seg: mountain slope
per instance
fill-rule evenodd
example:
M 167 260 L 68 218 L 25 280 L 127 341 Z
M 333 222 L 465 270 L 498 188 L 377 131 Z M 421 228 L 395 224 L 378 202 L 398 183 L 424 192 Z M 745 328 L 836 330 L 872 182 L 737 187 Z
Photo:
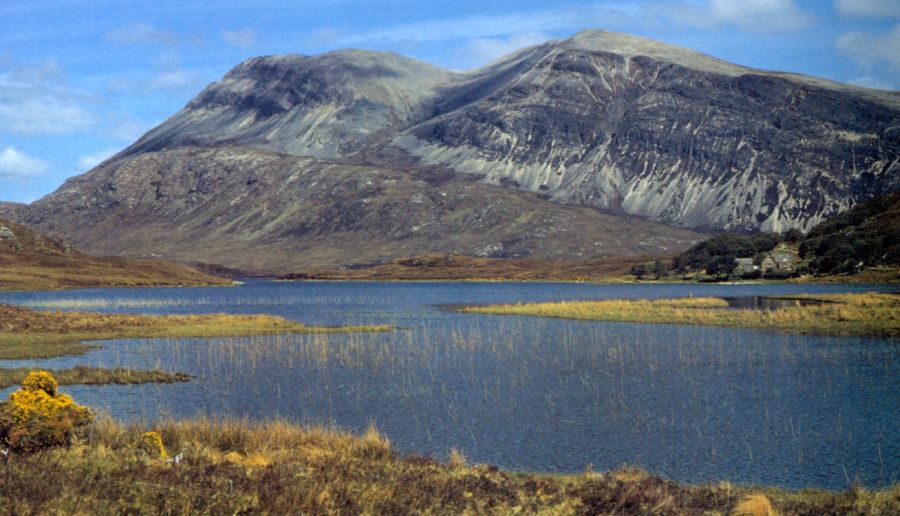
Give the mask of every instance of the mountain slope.
M 184 109 L 116 156 L 32 205 L 7 209 L 11 216 L 72 240 L 89 251 L 137 256 L 154 253 L 181 260 L 211 262 L 257 272 L 290 272 L 311 267 L 355 266 L 432 253 L 559 260 L 683 251 L 700 235 L 649 221 L 690 228 L 782 231 L 792 227 L 805 229 L 868 198 L 900 188 L 900 94 L 864 89 L 796 75 L 752 70 L 685 49 L 621 34 L 587 30 L 571 38 L 524 49 L 476 71 L 454 73 L 393 54 L 348 50 L 313 56 L 271 56 L 247 60 L 199 94 Z
M 807 236 L 800 245 L 801 255 L 810 260 L 810 269 L 817 273 L 853 273 L 865 267 L 882 266 L 900 267 L 900 191 L 889 195 L 875 198 L 816 226 Z
M 828 216 L 871 196 L 900 188 L 900 94 L 875 92 L 791 75 L 761 72 L 739 67 L 690 51 L 628 36 L 593 31 L 582 33 L 565 42 L 549 44 L 479 73 L 527 64 L 479 100 L 411 128 L 395 142 L 427 163 L 444 165 L 459 171 L 484 175 L 487 182 L 549 193 L 558 202 L 616 209 L 680 226 L 748 230 L 782 231 L 792 227 L 808 229 Z
M 205 275 L 187 267 L 155 260 L 139 260 L 114 257 L 95 258 L 81 253 L 61 240 L 39 234 L 27 228 L 0 218 L 0 290 L 36 290 L 120 286 L 226 285 L 229 281 Z
M 599 255 L 630 255 L 681 249 L 699 239 L 699 234 L 637 219 L 604 214 L 588 208 L 559 206 L 533 194 L 487 185 L 437 169 L 403 169 L 325 161 L 238 147 L 215 149 L 181 147 L 171 150 L 144 153 L 124 161 L 105 164 L 89 174 L 69 180 L 54 196 L 31 205 L 32 219 L 54 234 L 79 234 L 79 244 L 105 254 L 155 255 L 170 259 L 216 263 L 257 273 L 286 273 L 309 267 L 377 263 L 388 259 L 417 255 L 423 251 L 497 257 L 574 259 Z M 49 206 L 68 214 L 64 219 L 41 216 Z
M 219 81 L 206 88 L 181 111 L 140 139 L 127 153 L 134 154 L 186 144 L 217 145 L 251 145 L 257 148 L 298 155 L 333 158 L 348 154 L 379 135 L 406 126 L 431 114 L 439 86 L 454 82 L 454 74 L 393 53 L 346 50 L 311 57 L 296 55 L 253 58 L 234 68 Z

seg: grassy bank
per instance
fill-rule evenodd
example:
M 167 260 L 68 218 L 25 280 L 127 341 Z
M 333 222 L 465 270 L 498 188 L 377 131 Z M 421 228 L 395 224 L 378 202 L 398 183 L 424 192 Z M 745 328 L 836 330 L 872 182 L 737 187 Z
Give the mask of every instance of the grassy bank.
M 385 325 L 333 327 L 308 326 L 279 317 L 264 315 L 236 315 L 230 314 L 153 316 L 126 314 L 109 314 L 74 312 L 48 312 L 7 305 L 0 305 L 0 359 L 35 359 L 80 354 L 95 347 L 83 341 L 129 338 L 161 338 L 226 337 L 298 333 L 325 333 L 379 331 L 388 331 L 393 328 Z
M 571 475 L 516 474 L 485 465 L 470 465 L 456 452 L 445 464 L 428 457 L 399 455 L 385 438 L 372 428 L 361 437 L 323 428 L 303 428 L 280 422 L 261 423 L 198 421 L 161 423 L 157 428 L 170 457 L 180 456 L 179 462 L 153 457 L 141 449 L 141 435 L 147 428 L 125 427 L 107 419 L 96 424 L 87 437 L 66 448 L 58 448 L 27 455 L 12 455 L 0 468 L 0 513 L 16 514 L 79 513 L 255 514 L 340 513 L 400 514 L 417 513 L 450 514 L 509 514 L 513 513 L 578 514 L 722 514 L 732 510 L 749 495 L 765 495 L 779 514 L 896 514 L 900 509 L 900 487 L 879 491 L 856 489 L 841 493 L 816 490 L 790 492 L 778 489 L 740 487 L 727 483 L 694 486 L 674 483 L 635 469 Z
M 728 309 L 728 302 L 719 298 L 685 298 L 654 300 L 617 300 L 514 304 L 462 307 L 461 311 L 468 313 L 511 315 L 524 315 L 573 319 L 649 323 L 684 324 L 777 329 L 801 332 L 813 332 L 847 334 L 900 335 L 900 296 L 894 294 L 866 293 L 862 294 L 839 294 L 808 296 L 796 296 L 798 305 L 772 311 L 740 310 Z M 816 301 L 816 304 L 801 304 L 802 301 Z
M 183 373 L 172 373 L 159 370 L 142 371 L 123 368 L 103 368 L 83 366 L 77 366 L 72 368 L 57 370 L 49 370 L 61 385 L 92 385 L 113 384 L 122 385 L 152 383 L 172 383 L 189 381 L 190 376 Z M 21 384 L 32 368 L 0 368 L 0 389 L 15 385 Z

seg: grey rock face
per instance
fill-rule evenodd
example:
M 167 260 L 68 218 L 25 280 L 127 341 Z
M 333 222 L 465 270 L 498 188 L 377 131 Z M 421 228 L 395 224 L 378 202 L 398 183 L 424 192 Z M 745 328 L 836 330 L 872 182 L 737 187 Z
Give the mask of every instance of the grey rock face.
M 872 196 L 900 188 L 900 97 L 895 93 L 878 93 L 796 76 L 752 71 L 685 50 L 618 35 L 588 32 L 563 43 L 544 46 L 519 59 L 530 61 L 526 69 L 498 85 L 482 99 L 409 129 L 394 142 L 427 163 L 446 165 L 458 171 L 483 175 L 490 183 L 546 192 L 558 202 L 618 210 L 681 226 L 776 231 L 797 227 L 806 230 L 828 216 Z
M 310 57 L 296 55 L 253 58 L 234 68 L 220 81 L 209 86 L 176 115 L 143 137 L 128 152 L 132 154 L 183 145 L 244 145 L 298 155 L 332 158 L 346 155 L 385 133 L 389 134 L 429 115 L 437 96 L 438 86 L 454 83 L 455 74 L 395 54 L 354 50 L 346 50 Z
M 13 242 L 17 239 L 15 235 L 11 229 L 4 225 L 0 224 L 0 240 L 6 241 Z

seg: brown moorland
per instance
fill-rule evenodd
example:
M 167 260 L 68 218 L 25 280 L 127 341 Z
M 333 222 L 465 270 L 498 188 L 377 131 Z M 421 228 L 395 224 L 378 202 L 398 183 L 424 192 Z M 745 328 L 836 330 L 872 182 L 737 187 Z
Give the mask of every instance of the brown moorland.
M 419 280 L 544 281 L 607 281 L 623 278 L 633 265 L 658 258 L 648 256 L 612 257 L 581 261 L 570 261 L 471 257 L 457 254 L 430 254 L 421 256 L 393 260 L 387 263 L 340 269 L 311 269 L 280 276 L 280 279 L 293 280 L 309 279 L 314 280 L 409 280 L 414 281 Z
M 75 288 L 161 286 L 229 285 L 232 281 L 205 274 L 185 266 L 158 260 L 115 257 L 93 257 L 76 250 L 59 239 L 43 235 L 23 226 L 0 218 L 0 290 L 51 290 Z
M 701 485 L 681 484 L 628 466 L 610 472 L 561 475 L 509 472 L 484 464 L 469 465 L 458 451 L 445 463 L 425 456 L 399 454 L 373 426 L 361 437 L 326 428 L 308 428 L 277 421 L 263 423 L 203 420 L 159 423 L 155 428 L 167 453 L 148 453 L 141 440 L 149 428 L 122 425 L 106 418 L 90 427 L 89 437 L 68 445 L 28 454 L 10 454 L 0 466 L 0 514 L 146 513 L 151 514 L 407 514 L 723 514 L 752 505 L 763 505 L 783 515 L 860 514 L 897 514 L 900 510 L 900 489 L 896 486 L 877 491 L 856 487 L 843 492 L 809 489 L 798 491 L 740 486 L 725 482 Z

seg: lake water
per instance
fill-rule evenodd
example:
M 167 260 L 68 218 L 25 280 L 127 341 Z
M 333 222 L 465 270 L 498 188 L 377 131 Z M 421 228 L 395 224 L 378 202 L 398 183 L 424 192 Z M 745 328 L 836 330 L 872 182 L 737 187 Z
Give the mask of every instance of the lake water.
M 398 450 L 445 457 L 454 446 L 472 462 L 488 462 L 509 469 L 572 472 L 634 464 L 675 480 L 693 482 L 728 480 L 739 483 L 843 489 L 856 480 L 874 487 L 900 481 L 900 339 L 795 335 L 771 331 L 459 314 L 437 308 L 449 304 L 618 298 L 649 298 L 708 295 L 729 297 L 887 289 L 873 286 L 821 285 L 606 285 L 534 283 L 482 283 L 252 282 L 233 288 L 113 289 L 31 293 L 0 293 L 0 301 L 50 309 L 153 313 L 269 313 L 316 325 L 387 323 L 402 327 L 394 333 L 278 336 L 245 338 L 120 340 L 81 356 L 37 361 L 0 361 L 0 366 L 68 367 L 79 364 L 186 371 L 195 377 L 190 383 L 168 385 L 64 387 L 77 401 L 104 409 L 119 419 L 135 420 L 202 415 L 286 419 L 306 424 L 327 424 L 359 433 L 373 421 Z

